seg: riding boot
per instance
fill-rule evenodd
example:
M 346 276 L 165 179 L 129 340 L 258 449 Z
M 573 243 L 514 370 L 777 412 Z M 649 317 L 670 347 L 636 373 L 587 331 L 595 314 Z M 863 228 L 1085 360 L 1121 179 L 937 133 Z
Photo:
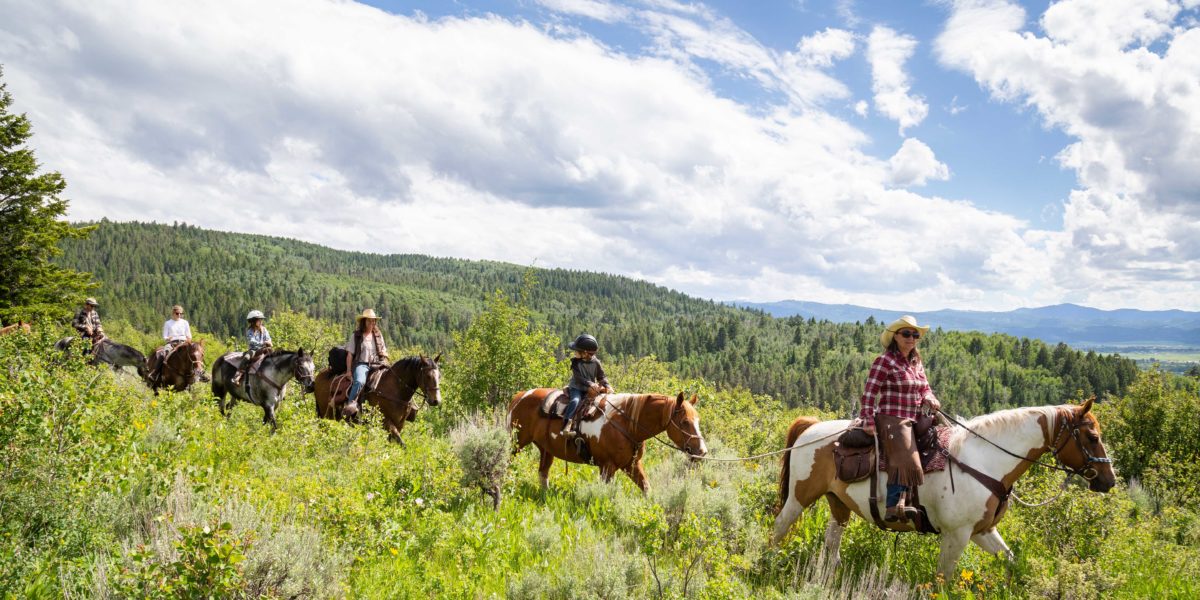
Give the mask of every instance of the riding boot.
M 243 377 L 243 371 L 239 369 L 235 373 L 233 377 L 230 382 L 233 387 L 237 387 L 241 384 Z

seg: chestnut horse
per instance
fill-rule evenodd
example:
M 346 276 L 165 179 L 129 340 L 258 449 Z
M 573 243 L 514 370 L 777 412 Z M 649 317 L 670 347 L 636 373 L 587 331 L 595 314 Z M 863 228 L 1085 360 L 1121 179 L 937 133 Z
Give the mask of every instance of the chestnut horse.
M 579 432 L 587 441 L 593 464 L 599 467 L 602 479 L 607 483 L 618 470 L 624 471 L 644 493 L 649 489 L 642 461 L 645 441 L 665 431 L 675 445 L 696 459 L 707 454 L 707 446 L 700 431 L 699 417 L 694 405 L 699 401 L 694 394 L 689 402 L 681 392 L 675 399 L 666 395 L 610 394 L 601 396 L 596 400 L 605 399 L 603 414 L 594 420 L 579 423 Z M 543 401 L 555 388 L 540 388 L 517 393 L 511 402 L 508 411 L 508 428 L 517 432 L 514 454 L 533 442 L 540 452 L 539 472 L 542 488 L 547 488 L 550 468 L 555 458 L 576 463 L 586 463 L 561 432 L 562 418 L 544 416 L 539 409 Z
M 389 433 L 389 440 L 402 444 L 401 433 L 406 421 L 415 420 L 419 407 L 412 402 L 412 398 L 417 391 L 421 391 L 426 405 L 435 406 L 440 403 L 440 354 L 435 357 L 413 356 L 396 361 L 379 379 L 378 385 L 369 392 L 360 392 L 359 400 L 377 407 L 383 415 L 383 426 Z M 335 381 L 339 384 L 339 392 L 349 386 L 348 377 L 334 376 L 328 367 L 317 374 L 313 382 L 317 418 L 340 420 L 344 419 L 343 411 L 331 401 L 331 387 Z M 347 420 L 356 420 L 357 407 L 353 407 Z
M 0 336 L 8 335 L 19 331 L 28 334 L 32 332 L 30 324 L 19 321 L 17 323 L 2 327 L 0 327 Z
M 147 383 L 157 396 L 159 388 L 170 387 L 175 391 L 183 391 L 206 375 L 203 363 L 204 355 L 204 350 L 202 342 L 195 340 L 191 342 L 183 342 L 176 346 L 168 355 L 162 368 L 161 377 L 158 382 L 152 381 L 152 373 L 148 372 Z
M 1106 493 L 1117 481 L 1100 436 L 1100 425 L 1090 410 L 1094 401 L 1090 399 L 1080 406 L 1070 405 L 1019 408 L 976 417 L 952 433 L 948 446 L 947 470 L 927 473 L 920 488 L 920 500 L 927 510 L 930 523 L 940 532 L 939 574 L 951 573 L 969 540 L 987 552 L 1011 557 L 1011 553 L 996 529 L 1015 481 L 1048 452 L 1059 462 L 1058 468 L 1085 477 L 1092 491 Z M 781 507 L 775 522 L 772 544 L 778 544 L 804 510 L 823 497 L 828 501 L 832 516 L 826 530 L 826 551 L 834 563 L 838 560 L 842 532 L 852 511 L 870 522 L 870 478 L 850 484 L 837 479 L 832 448 L 838 434 L 848 426 L 849 421 L 821 421 L 808 416 L 794 420 L 787 434 L 788 453 L 783 454 L 780 484 Z M 879 501 L 884 501 L 886 475 L 876 471 Z M 912 525 L 905 521 L 886 524 L 897 531 L 912 531 Z

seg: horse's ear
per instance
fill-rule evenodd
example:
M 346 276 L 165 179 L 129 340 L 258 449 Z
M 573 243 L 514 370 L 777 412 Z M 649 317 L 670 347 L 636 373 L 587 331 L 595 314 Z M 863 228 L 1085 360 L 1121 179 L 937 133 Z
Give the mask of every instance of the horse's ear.
M 440 363 L 441 357 L 442 357 L 442 353 L 440 351 L 432 360 L 436 363 Z
M 691 396 L 690 402 L 694 408 L 698 403 L 699 401 L 698 393 L 693 393 L 692 398 Z
M 1078 415 L 1082 416 L 1088 413 L 1091 409 L 1093 405 L 1095 397 L 1093 396 L 1085 401 L 1077 410 Z
M 299 357 L 304 357 L 305 355 L 305 351 L 303 347 L 300 347 L 297 353 Z
M 686 400 L 685 393 L 681 391 L 676 398 L 674 407 L 673 411 L 677 411 L 683 408 L 683 404 Z

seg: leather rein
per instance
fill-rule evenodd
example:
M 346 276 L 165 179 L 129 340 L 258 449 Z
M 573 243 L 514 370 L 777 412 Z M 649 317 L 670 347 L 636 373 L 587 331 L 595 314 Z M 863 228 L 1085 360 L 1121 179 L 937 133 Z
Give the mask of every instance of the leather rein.
M 408 395 L 408 400 L 403 400 L 385 395 L 376 388 L 371 390 L 371 393 L 386 401 L 399 404 L 411 404 L 412 396 L 419 392 L 426 405 L 432 406 L 429 402 L 428 391 L 419 385 L 415 384 L 411 384 L 403 380 L 400 375 L 396 372 L 394 367 L 399 364 L 399 362 L 388 368 L 388 372 L 395 377 L 401 389 L 400 396 Z M 430 367 L 426 367 L 422 365 L 420 370 L 423 376 L 430 371 L 437 370 L 437 366 Z M 436 386 L 431 390 L 435 394 L 439 391 L 440 386 Z M 425 376 L 426 381 L 431 377 Z
M 293 371 L 293 377 L 302 384 L 301 389 L 302 397 L 305 393 L 305 385 L 311 385 L 311 380 L 309 384 L 304 384 L 302 377 L 302 363 L 298 360 L 294 360 Z M 278 391 L 282 392 L 283 384 L 278 383 L 262 372 L 257 372 L 252 376 L 260 378 L 272 386 Z
M 643 440 L 635 440 L 629 432 L 610 419 L 608 423 L 614 426 L 636 448 L 641 446 L 645 439 L 652 439 L 666 446 L 683 452 L 691 456 L 697 456 L 686 444 L 683 448 L 662 441 L 657 438 L 657 434 L 650 434 L 642 428 L 639 421 L 631 417 L 619 406 L 614 403 L 609 403 L 605 406 L 610 406 L 628 421 L 642 434 L 646 434 Z M 683 429 L 675 420 L 674 415 L 678 411 L 672 408 L 664 431 L 673 426 L 683 435 L 687 437 L 689 442 L 693 439 L 703 440 L 703 436 L 691 434 Z
M 1096 478 L 1099 474 L 1092 463 L 1111 464 L 1113 460 L 1107 457 L 1097 457 L 1090 452 L 1079 437 L 1082 418 L 1060 419 L 1054 435 L 1043 447 L 1053 455 L 1056 461 L 1052 464 L 1016 454 L 1002 447 L 939 409 L 937 411 L 950 421 L 1005 453 L 1020 460 L 1067 473 L 1069 475 L 1077 475 L 1089 481 Z M 1068 468 L 1058 455 L 1073 438 L 1085 464 L 1078 468 Z M 962 464 L 943 448 L 943 452 L 957 464 Z

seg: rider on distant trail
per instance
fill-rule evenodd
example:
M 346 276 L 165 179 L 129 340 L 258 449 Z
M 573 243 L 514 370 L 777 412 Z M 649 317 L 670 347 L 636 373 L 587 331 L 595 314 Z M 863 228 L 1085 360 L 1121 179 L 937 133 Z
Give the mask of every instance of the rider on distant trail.
M 152 380 L 156 383 L 160 381 L 166 358 L 177 345 L 184 343 L 189 343 L 193 340 L 189 322 L 182 318 L 184 312 L 182 306 L 176 304 L 172 309 L 172 317 L 165 321 L 162 330 L 162 337 L 166 343 L 156 350 L 153 360 L 154 364 L 152 367 L 153 371 Z
M 94 345 L 104 338 L 100 317 L 96 309 L 98 303 L 94 298 L 90 297 L 85 300 L 83 307 L 76 314 L 71 324 L 81 337 L 88 342 L 83 351 L 85 355 L 93 351 Z
M 575 351 L 575 356 L 570 360 L 571 378 L 568 384 L 570 400 L 563 414 L 564 423 L 561 432 L 566 435 L 571 427 L 572 419 L 584 397 L 590 393 L 597 395 L 602 392 L 609 393 L 613 392 L 606 377 L 601 362 L 594 357 L 599 348 L 596 338 L 588 334 L 582 334 L 568 344 L 568 348 Z
M 238 386 L 247 372 L 256 374 L 260 361 L 272 351 L 272 340 L 269 332 L 264 325 L 265 317 L 260 310 L 252 310 L 245 316 L 249 326 L 246 331 L 248 350 L 244 353 L 242 363 L 231 381 L 231 385 Z

